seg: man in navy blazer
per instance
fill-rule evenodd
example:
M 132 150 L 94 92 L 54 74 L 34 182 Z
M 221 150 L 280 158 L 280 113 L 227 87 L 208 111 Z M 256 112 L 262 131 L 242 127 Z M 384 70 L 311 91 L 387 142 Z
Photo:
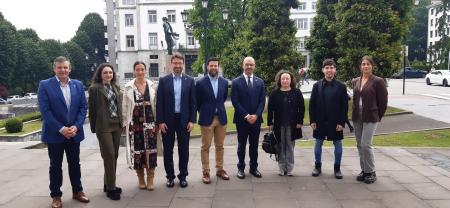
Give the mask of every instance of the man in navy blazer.
M 229 180 L 229 177 L 223 167 L 224 161 L 223 159 L 224 155 L 224 150 L 223 146 L 226 133 L 227 118 L 225 106 L 224 104 L 227 98 L 228 92 L 228 81 L 219 75 L 219 58 L 213 57 L 207 60 L 207 66 L 208 74 L 196 82 L 197 109 L 199 113 L 199 124 L 201 127 L 202 142 L 201 151 L 201 156 L 203 176 L 202 179 L 203 183 L 207 184 L 211 183 L 209 161 L 209 151 L 214 136 L 216 168 L 216 176 L 225 180 Z
M 253 73 L 255 69 L 255 60 L 251 57 L 246 57 L 243 62 L 243 74 L 232 81 L 232 90 L 231 97 L 232 103 L 235 109 L 234 117 L 233 121 L 236 125 L 238 136 L 238 150 L 237 152 L 239 160 L 237 166 L 238 170 L 237 177 L 241 179 L 245 178 L 244 168 L 245 169 L 245 157 L 247 138 L 249 142 L 250 170 L 250 174 L 258 178 L 262 177 L 261 173 L 257 170 L 258 165 L 257 161 L 258 155 L 258 147 L 259 137 L 262 120 L 262 115 L 265 104 L 265 89 L 263 80 L 255 76 Z
M 52 207 L 62 207 L 61 197 L 62 193 L 60 189 L 63 180 L 62 171 L 62 162 L 65 151 L 68 164 L 69 175 L 72 187 L 73 199 L 86 203 L 90 201 L 84 194 L 81 182 L 81 174 L 79 161 L 80 147 L 80 143 L 84 138 L 83 126 L 87 111 L 85 94 L 83 85 L 80 81 L 68 78 L 72 68 L 70 62 L 66 57 L 59 56 L 53 61 L 53 69 L 55 77 L 40 81 L 38 92 L 38 101 L 43 120 L 41 141 L 47 143 L 50 162 L 50 196 L 53 198 Z
M 160 78 L 157 91 L 156 110 L 156 122 L 161 130 L 163 139 L 164 163 L 167 181 L 166 186 L 173 187 L 175 175 L 174 172 L 173 151 L 176 133 L 177 138 L 179 161 L 179 173 L 178 178 L 182 188 L 187 187 L 186 175 L 188 175 L 189 147 L 189 142 L 190 134 L 196 121 L 196 107 L 195 82 L 193 78 L 183 73 L 184 58 L 180 53 L 175 53 L 171 58 L 171 63 L 172 73 Z

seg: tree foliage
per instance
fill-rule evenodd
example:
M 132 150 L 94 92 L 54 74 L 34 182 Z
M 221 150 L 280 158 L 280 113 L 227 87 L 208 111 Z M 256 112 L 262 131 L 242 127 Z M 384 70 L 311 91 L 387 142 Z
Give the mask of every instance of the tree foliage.
M 428 10 L 427 6 L 431 5 L 431 0 L 421 0 L 418 5 L 414 7 L 412 13 L 413 13 L 414 23 L 411 30 L 411 34 L 409 36 L 407 41 L 408 49 L 408 57 L 409 61 L 426 61 L 427 48 L 428 14 Z
M 82 48 L 75 42 L 74 41 L 70 41 L 63 44 L 63 45 L 65 49 L 68 53 L 72 64 L 71 73 L 71 77 L 80 80 L 86 84 L 89 80 L 92 74 L 89 66 L 88 61 L 86 58 L 86 55 Z
M 243 23 L 246 27 L 241 27 L 235 40 L 225 49 L 221 59 L 225 74 L 231 79 L 242 72 L 242 61 L 245 56 L 251 56 L 255 58 L 256 62 L 256 68 L 255 73 L 263 79 L 268 87 L 274 80 L 275 75 L 279 70 L 284 69 L 293 71 L 303 64 L 303 59 L 300 53 L 295 50 L 298 43 L 295 37 L 296 29 L 293 22 L 289 17 L 290 13 L 290 9 L 298 5 L 297 1 L 277 0 L 261 0 L 259 1 L 249 1 L 247 10 L 246 18 Z
M 90 51 L 85 51 L 86 53 L 94 55 L 93 59 L 97 66 L 98 65 L 105 62 L 105 46 L 107 43 L 105 36 L 106 28 L 103 20 L 99 14 L 95 13 L 88 13 L 83 20 L 80 25 L 77 31 L 77 34 L 82 31 L 86 33 L 90 40 L 91 44 L 94 48 Z M 95 55 L 95 49 L 97 49 L 97 53 Z M 78 43 L 80 46 L 82 44 Z M 86 48 L 81 47 L 84 49 Z
M 41 40 L 35 30 L 28 28 L 27 29 L 19 30 L 18 31 L 19 34 L 22 35 L 23 38 L 30 39 L 35 42 L 37 42 Z
M 16 29 L 11 23 L 6 20 L 2 18 L 0 21 L 0 75 L 1 73 L 0 80 L 0 84 L 7 87 L 11 84 L 10 79 L 14 70 L 16 66 L 17 60 L 17 46 Z M 0 96 L 5 96 L 4 94 Z
M 313 32 L 313 36 L 318 34 L 319 39 L 314 36 L 308 41 L 308 47 L 312 48 L 313 65 L 317 71 L 320 62 L 328 56 L 334 55 L 338 65 L 338 71 L 337 76 L 339 80 L 348 81 L 354 77 L 359 75 L 359 66 L 361 57 L 365 55 L 371 55 L 375 60 L 377 64 L 375 73 L 382 77 L 390 77 L 400 66 L 402 43 L 406 42 L 406 37 L 409 32 L 412 21 L 411 11 L 412 5 L 412 0 L 351 0 L 327 1 L 319 1 L 319 13 L 314 25 L 314 28 L 318 30 Z M 335 38 L 335 46 L 334 44 L 333 35 Z M 325 22 L 325 26 L 320 24 Z
M 430 47 L 429 53 L 431 57 L 432 64 L 437 68 L 443 69 L 448 67 L 448 62 L 450 61 L 448 57 L 450 52 L 450 34 L 446 33 L 447 29 L 450 27 L 450 23 L 446 22 L 449 15 L 450 7 L 450 0 L 442 0 L 440 4 L 437 8 L 435 12 L 438 13 L 442 13 L 437 22 L 436 21 L 438 34 L 442 38 L 438 41 L 436 41 L 432 47 Z

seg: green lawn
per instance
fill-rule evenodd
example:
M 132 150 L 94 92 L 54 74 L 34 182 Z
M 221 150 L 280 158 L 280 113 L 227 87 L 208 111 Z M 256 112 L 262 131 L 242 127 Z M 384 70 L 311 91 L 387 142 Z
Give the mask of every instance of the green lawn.
M 231 122 L 233 121 L 234 109 L 232 106 L 226 108 L 228 121 L 227 130 L 228 131 L 235 131 L 236 129 L 235 125 Z M 305 124 L 309 124 L 309 99 L 305 99 L 305 111 L 304 122 Z M 386 114 L 398 113 L 399 112 L 403 112 L 406 110 L 390 107 L 388 107 Z M 199 135 L 200 133 L 200 127 L 196 124 L 192 132 L 191 131 L 191 135 Z M 263 127 L 267 126 L 267 111 L 263 111 L 263 118 L 264 122 L 262 125 Z M 350 119 L 351 118 L 352 110 L 352 102 L 349 102 L 349 111 L 348 115 Z
M 375 136 L 374 140 L 373 142 L 374 146 L 387 147 L 391 146 L 412 147 L 450 147 L 450 129 L 445 129 L 441 130 L 435 130 L 414 132 Z M 343 145 L 346 147 L 356 147 L 356 143 L 355 138 L 347 138 L 343 140 Z M 296 143 L 298 147 L 312 147 L 314 143 L 311 141 L 304 141 Z M 331 141 L 324 142 L 324 146 L 333 146 Z
M 22 130 L 22 132 L 14 133 L 7 133 L 5 129 L 0 130 L 0 136 L 10 135 L 11 136 L 15 135 L 15 136 L 19 135 L 23 135 L 34 131 L 39 130 L 42 128 L 42 121 L 38 120 L 40 121 L 36 121 L 24 124 L 24 126 Z

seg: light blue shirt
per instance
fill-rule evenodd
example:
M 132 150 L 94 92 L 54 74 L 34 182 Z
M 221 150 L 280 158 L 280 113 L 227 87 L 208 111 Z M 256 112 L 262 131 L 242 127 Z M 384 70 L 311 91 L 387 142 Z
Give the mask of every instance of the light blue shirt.
M 215 77 L 213 77 L 208 74 L 208 76 L 210 80 L 211 85 L 214 93 L 215 98 L 217 99 L 218 89 L 218 75 Z
M 181 111 L 181 96 L 182 78 L 182 74 L 181 74 L 178 76 L 177 77 L 174 73 L 173 75 L 173 85 L 174 89 L 175 105 L 175 113 L 180 113 Z
M 64 97 L 64 99 L 66 103 L 67 109 L 70 110 L 71 100 L 71 93 L 69 84 L 71 80 L 69 78 L 67 83 L 65 84 L 61 83 L 61 82 L 58 77 L 55 76 L 60 86 L 60 88 Z

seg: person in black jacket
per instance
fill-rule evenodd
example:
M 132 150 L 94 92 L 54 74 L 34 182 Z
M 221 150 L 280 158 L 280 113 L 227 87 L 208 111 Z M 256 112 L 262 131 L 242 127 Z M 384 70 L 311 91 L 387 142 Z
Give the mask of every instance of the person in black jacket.
M 343 177 L 340 168 L 342 153 L 343 128 L 347 119 L 348 105 L 348 99 L 346 87 L 343 83 L 335 79 L 336 69 L 336 63 L 331 59 L 324 59 L 322 67 L 322 71 L 324 74 L 324 78 L 315 83 L 312 90 L 309 107 L 310 119 L 310 124 L 313 130 L 313 137 L 316 139 L 314 151 L 315 155 L 315 167 L 312 173 L 312 176 L 316 177 L 321 174 L 321 161 L 322 147 L 324 139 L 332 140 L 335 148 L 334 152 L 335 156 L 334 169 L 334 174 L 337 179 L 342 179 Z
M 295 140 L 302 137 L 302 130 L 304 114 L 305 109 L 303 96 L 300 90 L 295 87 L 296 82 L 294 76 L 290 71 L 282 70 L 277 73 L 275 80 L 277 84 L 275 90 L 270 94 L 268 102 L 268 114 L 267 116 L 269 131 L 274 131 L 275 136 L 279 141 L 279 149 L 280 149 L 278 162 L 279 166 L 279 176 L 285 175 L 292 176 L 292 174 L 294 163 L 294 152 Z

